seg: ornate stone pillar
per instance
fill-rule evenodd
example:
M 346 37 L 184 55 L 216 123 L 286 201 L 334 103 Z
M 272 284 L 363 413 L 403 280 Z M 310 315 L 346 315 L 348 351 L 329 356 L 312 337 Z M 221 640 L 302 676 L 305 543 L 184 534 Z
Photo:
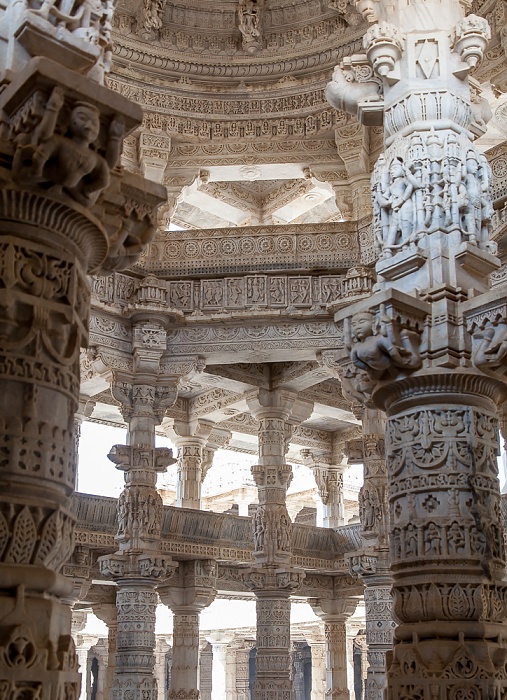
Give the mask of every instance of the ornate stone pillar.
M 343 598 L 331 600 L 319 599 L 313 599 L 309 601 L 314 611 L 324 622 L 324 629 L 326 656 L 326 682 L 325 699 L 336 700 L 350 700 L 350 694 L 348 686 L 347 667 L 347 629 L 346 625 L 348 618 L 354 613 L 359 599 L 345 596 Z
M 292 527 L 286 505 L 286 491 L 292 477 L 291 467 L 284 461 L 294 426 L 311 416 L 312 404 L 296 400 L 298 396 L 290 391 L 261 389 L 247 397 L 248 406 L 259 424 L 259 464 L 252 467 L 252 474 L 258 488 L 259 502 L 253 521 L 254 533 L 254 554 L 255 568 L 245 574 L 244 579 L 247 586 L 254 591 L 257 599 L 257 645 L 256 678 L 254 686 L 254 700 L 290 700 L 293 695 L 290 673 L 290 594 L 298 588 L 304 574 L 291 567 L 291 537 Z
M 229 700 L 229 692 L 228 694 L 229 685 L 227 681 L 228 649 L 229 645 L 233 639 L 233 635 L 218 631 L 207 637 L 212 646 L 212 687 L 211 700 Z
M 343 453 L 335 456 L 329 453 L 319 455 L 313 450 L 300 450 L 305 465 L 312 468 L 323 505 L 323 527 L 334 528 L 343 525 L 345 521 L 345 514 L 343 484 L 343 475 L 347 465 Z
M 507 687 L 503 660 L 507 654 L 505 617 L 504 546 L 500 515 L 496 456 L 498 452 L 498 406 L 505 398 L 507 315 L 496 294 L 488 292 L 488 274 L 500 266 L 489 236 L 492 213 L 489 164 L 473 145 L 472 136 L 485 131 L 472 110 L 468 74 L 480 63 L 490 35 L 486 19 L 472 15 L 465 17 L 466 3 L 450 0 L 444 4 L 430 0 L 414 0 L 410 3 L 356 2 L 371 24 L 364 38 L 364 65 L 372 77 L 353 109 L 366 124 L 383 117 L 386 151 L 375 166 L 372 182 L 375 230 L 380 254 L 375 295 L 334 315 L 344 334 L 344 376 L 358 397 L 387 413 L 386 448 L 394 615 L 399 623 L 388 673 L 388 700 L 414 697 L 476 700 L 504 695 Z M 326 93 L 336 107 L 359 86 L 341 85 L 348 67 L 338 67 Z M 376 90 L 378 105 L 364 99 L 367 91 Z
M 325 700 L 325 696 L 327 684 L 326 669 L 326 640 L 324 635 L 314 634 L 306 634 L 307 643 L 309 644 L 311 649 L 312 677 L 311 700 Z
M 107 648 L 107 657 L 106 670 L 104 684 L 104 699 L 110 700 L 116 664 L 117 640 L 118 623 L 117 614 L 117 609 L 115 604 L 107 603 L 99 603 L 92 606 L 94 614 L 106 624 L 108 629 Z
M 392 649 L 393 631 L 395 624 L 393 619 L 391 590 L 392 578 L 390 573 L 388 540 L 389 518 L 387 495 L 387 476 L 384 445 L 385 417 L 380 411 L 371 408 L 357 409 L 357 415 L 361 416 L 363 427 L 363 438 L 346 443 L 345 450 L 348 455 L 350 463 L 362 463 L 364 467 L 364 483 L 359 496 L 362 545 L 362 550 L 353 554 L 349 560 L 352 575 L 361 577 L 365 586 L 366 639 L 368 666 L 365 688 L 365 700 L 383 700 L 385 688 L 387 687 L 386 656 Z
M 90 649 L 98 642 L 98 637 L 90 635 L 84 635 L 80 634 L 78 637 L 78 643 L 76 647 L 80 673 L 82 678 L 81 689 L 79 700 L 87 700 L 90 689 L 90 670 L 89 663 Z
M 175 505 L 184 508 L 201 509 L 201 489 L 203 478 L 203 463 L 206 457 L 205 450 L 213 425 L 209 422 L 198 420 L 187 422 L 175 420 L 173 426 L 168 430 L 171 439 L 178 448 L 177 475 L 176 498 Z
M 249 683 L 250 661 L 250 652 L 254 644 L 248 641 L 239 642 L 236 649 L 236 694 L 237 700 L 251 700 L 250 695 Z
M 181 562 L 170 585 L 161 586 L 158 590 L 161 601 L 173 611 L 173 653 L 171 679 L 169 699 L 194 700 L 199 697 L 199 613 L 215 599 L 216 591 L 217 564 L 212 560 Z
M 118 500 L 118 532 L 116 536 L 119 548 L 115 554 L 99 559 L 101 572 L 118 584 L 116 599 L 118 625 L 116 665 L 111 696 L 113 700 L 124 700 L 131 695 L 136 699 L 157 700 L 158 692 L 154 673 L 155 619 L 158 600 L 156 586 L 170 577 L 175 566 L 170 557 L 162 555 L 160 544 L 163 507 L 161 498 L 156 489 L 157 475 L 174 462 L 171 450 L 164 448 L 155 448 L 155 426 L 161 423 L 167 407 L 176 401 L 177 383 L 173 376 L 160 375 L 157 371 L 165 348 L 165 336 L 161 324 L 155 324 L 152 315 L 148 327 L 140 320 L 135 326 L 134 359 L 135 375 L 115 374 L 112 387 L 113 396 L 120 402 L 124 418 L 129 427 L 127 438 L 128 445 L 115 445 L 108 456 L 125 475 L 125 487 Z
M 63 16 L 56 31 L 51 11 L 46 16 L 39 3 L 15 2 L 4 5 L 0 30 L 1 134 L 2 186 L 0 200 L 0 422 L 2 461 L 0 482 L 0 686 L 5 697 L 36 697 L 40 699 L 78 697 L 80 680 L 71 629 L 70 608 L 60 601 L 72 598 L 73 583 L 62 576 L 61 569 L 72 553 L 75 520 L 69 501 L 75 485 L 75 446 L 74 417 L 79 401 L 79 350 L 87 345 L 89 304 L 88 274 L 105 274 L 134 262 L 153 233 L 151 215 L 155 206 L 164 199 L 163 189 L 116 169 L 124 135 L 141 123 L 142 109 L 104 87 L 105 38 L 95 24 L 87 41 L 78 38 L 88 13 L 72 16 L 72 28 Z
M 236 671 L 237 667 L 236 646 L 229 644 L 227 651 L 226 666 L 226 700 L 237 700 L 236 683 Z
M 157 681 L 158 695 L 158 700 L 166 700 L 167 696 L 167 680 L 166 676 L 167 672 L 166 656 L 170 648 L 166 640 L 159 637 L 157 637 L 155 660 L 155 668 L 154 670 Z
M 304 663 L 303 648 L 307 644 L 304 642 L 298 641 L 292 643 L 292 668 L 294 692 L 294 700 L 305 700 L 304 693 Z

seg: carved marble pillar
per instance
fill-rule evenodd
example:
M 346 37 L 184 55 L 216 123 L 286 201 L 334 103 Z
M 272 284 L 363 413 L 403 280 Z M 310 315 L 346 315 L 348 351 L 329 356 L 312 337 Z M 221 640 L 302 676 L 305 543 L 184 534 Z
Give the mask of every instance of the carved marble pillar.
M 159 637 L 157 637 L 154 674 L 157 680 L 158 696 L 158 700 L 166 700 L 167 696 L 167 677 L 166 679 L 167 670 L 166 655 L 170 648 L 167 642 Z
M 98 637 L 90 635 L 84 635 L 80 634 L 78 637 L 78 643 L 76 647 L 80 673 L 82 678 L 81 689 L 79 700 L 85 700 L 89 697 L 90 685 L 90 664 L 89 666 L 90 649 L 98 642 Z
M 306 634 L 307 643 L 311 646 L 312 675 L 311 700 L 325 700 L 325 696 L 327 684 L 326 669 L 326 640 L 324 635 L 312 634 Z
M 100 603 L 92 605 L 94 614 L 106 624 L 108 629 L 107 648 L 107 659 L 104 686 L 104 699 L 110 700 L 116 664 L 117 640 L 118 623 L 117 614 L 117 609 L 115 604 L 107 603 Z
M 347 465 L 342 463 L 343 454 L 336 457 L 329 453 L 319 455 L 313 450 L 300 450 L 305 465 L 312 469 L 323 505 L 323 527 L 334 528 L 343 525 L 345 521 L 345 514 L 343 484 L 343 475 Z
M 299 586 L 304 574 L 291 567 L 291 524 L 286 505 L 286 491 L 292 477 L 291 467 L 284 461 L 294 425 L 303 421 L 310 416 L 313 408 L 311 404 L 297 400 L 297 395 L 289 391 L 261 389 L 247 397 L 248 406 L 259 424 L 259 464 L 252 467 L 252 474 L 258 488 L 259 503 L 254 518 L 254 557 L 255 567 L 244 575 L 245 584 L 255 593 L 257 600 L 257 645 L 256 678 L 254 686 L 254 700 L 289 700 L 293 696 L 290 675 L 290 594 Z
M 343 598 L 331 600 L 321 599 L 314 599 L 309 601 L 314 611 L 324 622 L 324 629 L 326 656 L 326 683 L 325 698 L 331 700 L 350 700 L 350 694 L 348 684 L 347 659 L 347 629 L 346 625 L 348 618 L 354 613 L 359 599 L 345 596 Z
M 197 509 L 201 509 L 201 489 L 203 478 L 203 463 L 206 457 L 205 450 L 207 442 L 213 427 L 212 423 L 198 420 L 187 422 L 175 420 L 173 425 L 169 432 L 171 439 L 178 448 L 177 475 L 176 498 L 175 505 L 180 507 Z
M 365 700 L 383 700 L 385 688 L 387 687 L 386 656 L 392 649 L 394 622 L 393 618 L 391 589 L 392 579 L 390 572 L 388 535 L 389 519 L 387 496 L 387 476 L 384 445 L 385 417 L 380 411 L 370 408 L 358 409 L 357 415 L 362 419 L 363 437 L 345 444 L 345 449 L 351 464 L 360 463 L 364 464 L 364 483 L 359 495 L 362 549 L 350 556 L 351 574 L 361 577 L 365 586 L 366 639 L 368 666 L 365 688 Z
M 250 661 L 250 652 L 253 646 L 253 642 L 244 641 L 236 646 L 236 694 L 237 700 L 251 700 L 250 695 L 249 683 Z
M 364 37 L 363 61 L 370 83 L 343 85 L 348 66 L 339 66 L 326 93 L 335 106 L 348 99 L 348 107 L 365 123 L 384 122 L 385 154 L 377 161 L 372 178 L 375 233 L 379 251 L 376 292 L 371 298 L 337 312 L 335 319 L 344 334 L 344 378 L 361 402 L 387 413 L 386 443 L 393 606 L 397 625 L 388 676 L 387 700 L 418 697 L 442 699 L 500 697 L 507 692 L 504 662 L 507 653 L 505 615 L 504 551 L 496 457 L 498 452 L 498 407 L 505 399 L 507 314 L 496 293 L 489 292 L 488 275 L 500 266 L 490 237 L 491 209 L 489 164 L 471 140 L 484 131 L 472 107 L 468 75 L 481 61 L 491 33 L 486 19 L 471 14 L 465 17 L 466 3 L 450 0 L 444 4 L 430 0 L 415 0 L 408 3 L 356 2 L 371 25 Z M 377 92 L 378 104 L 371 102 L 372 90 Z
M 230 685 L 227 678 L 228 652 L 228 648 L 233 638 L 233 635 L 217 631 L 207 637 L 212 646 L 212 687 L 211 700 L 230 700 L 230 696 L 228 692 Z
M 294 693 L 294 700 L 305 700 L 304 688 L 304 656 L 303 647 L 306 647 L 306 643 L 298 641 L 299 642 L 293 642 L 292 647 L 292 669 Z
M 113 396 L 121 403 L 122 412 L 129 427 L 127 438 L 128 445 L 115 445 L 108 456 L 125 475 L 125 487 L 118 500 L 118 531 L 116 538 L 119 548 L 116 553 L 99 559 L 102 574 L 116 581 L 118 586 L 116 597 L 118 627 L 116 665 L 111 696 L 113 700 L 125 700 L 130 697 L 157 700 L 158 692 L 154 674 L 155 620 L 158 599 L 156 589 L 157 584 L 168 579 L 173 573 L 174 565 L 170 558 L 161 553 L 162 500 L 156 489 L 157 475 L 174 462 L 171 450 L 164 448 L 155 448 L 155 426 L 162 421 L 166 408 L 175 402 L 177 391 L 174 377 L 161 375 L 157 371 L 166 344 L 161 325 L 154 328 L 153 315 L 148 327 L 141 321 L 135 326 L 134 359 L 135 375 L 115 374 L 112 387 Z
M 0 491 L 0 686 L 5 697 L 35 697 L 42 699 L 79 696 L 79 672 L 71 631 L 70 608 L 60 601 L 72 599 L 73 582 L 63 577 L 60 571 L 72 554 L 75 517 L 69 503 L 75 484 L 75 444 L 74 415 L 79 401 L 79 350 L 87 345 L 89 302 L 88 274 L 101 274 L 125 267 L 128 254 L 134 262 L 153 233 L 151 218 L 153 208 L 164 199 L 163 190 L 116 168 L 124 136 L 142 121 L 141 109 L 103 86 L 103 50 L 93 41 L 78 40 L 63 19 L 58 31 L 50 19 L 34 11 L 28 2 L 5 3 L 0 27 L 1 135 L 2 183 L 0 201 L 0 436 L 2 457 Z M 125 182 L 132 184 L 128 206 Z M 72 30 L 82 30 L 78 16 Z
M 236 646 L 229 644 L 227 649 L 226 668 L 226 700 L 237 700 L 236 683 L 237 655 L 236 657 Z
M 194 700 L 199 697 L 199 613 L 214 600 L 216 593 L 216 585 L 217 567 L 215 562 L 211 560 L 181 562 L 170 585 L 160 586 L 158 590 L 161 601 L 173 611 L 173 650 L 171 680 L 169 699 Z

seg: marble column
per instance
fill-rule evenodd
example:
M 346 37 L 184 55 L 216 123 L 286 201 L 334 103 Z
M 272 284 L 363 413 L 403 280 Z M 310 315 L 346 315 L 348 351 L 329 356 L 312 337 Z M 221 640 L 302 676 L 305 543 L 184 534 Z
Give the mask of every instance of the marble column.
M 387 474 L 385 460 L 385 418 L 382 412 L 371 408 L 356 407 L 356 413 L 362 418 L 363 437 L 346 444 L 345 449 L 351 463 L 362 463 L 364 467 L 364 483 L 359 494 L 362 549 L 349 557 L 351 573 L 361 578 L 365 586 L 364 596 L 365 600 L 366 636 L 368 667 L 365 688 L 365 700 L 383 700 L 387 685 L 386 656 L 392 649 L 394 626 L 391 591 L 392 579 L 390 571 L 388 534 L 389 528 L 389 517 L 387 497 Z
M 187 422 L 175 420 L 173 425 L 169 430 L 169 437 L 178 448 L 176 498 L 175 505 L 179 507 L 197 509 L 201 509 L 201 490 L 203 478 L 203 463 L 205 459 L 205 448 L 213 426 L 212 423 L 198 420 Z
M 80 673 L 82 677 L 81 690 L 79 700 L 87 700 L 90 692 L 90 663 L 89 665 L 90 649 L 99 641 L 97 636 L 79 634 L 78 637 L 78 643 L 76 647 Z
M 343 476 L 348 464 L 344 454 L 333 455 L 329 453 L 318 454 L 315 450 L 301 450 L 304 464 L 312 469 L 323 506 L 323 527 L 334 528 L 345 524 L 345 513 L 343 483 Z
M 106 603 L 93 604 L 92 608 L 95 615 L 106 624 L 108 630 L 107 647 L 107 659 L 104 686 L 104 699 L 110 700 L 116 664 L 117 638 L 118 625 L 116 604 Z
M 243 643 L 239 642 L 236 649 L 236 694 L 237 700 L 251 700 L 250 695 L 249 683 L 250 663 L 250 653 L 253 646 L 253 642 L 244 641 Z
M 244 574 L 245 584 L 256 594 L 257 637 L 256 677 L 253 696 L 255 700 L 290 700 L 293 696 L 290 668 L 290 594 L 298 588 L 304 573 L 291 567 L 291 524 L 286 505 L 286 491 L 292 477 L 292 467 L 286 463 L 285 458 L 294 426 L 310 417 L 313 408 L 312 404 L 297 400 L 297 395 L 289 391 L 260 389 L 247 397 L 247 402 L 251 412 L 259 424 L 259 464 L 252 467 L 252 474 L 258 488 L 259 503 L 253 520 L 254 534 L 254 568 Z
M 307 642 L 310 646 L 311 650 L 312 674 L 311 700 L 325 700 L 326 686 L 327 681 L 326 674 L 326 641 L 324 635 L 310 635 L 306 635 Z
M 158 690 L 154 674 L 155 624 L 158 599 L 156 586 L 170 578 L 175 568 L 171 558 L 162 554 L 160 544 L 163 508 L 162 500 L 156 489 L 157 475 L 175 462 L 168 448 L 155 448 L 155 427 L 162 422 L 166 408 L 175 402 L 177 394 L 177 379 L 172 373 L 162 374 L 159 370 L 162 357 L 165 351 L 165 332 L 162 319 L 157 319 L 153 311 L 148 322 L 140 318 L 134 325 L 134 359 L 135 373 L 113 373 L 112 394 L 120 403 L 124 418 L 128 426 L 127 445 L 114 445 L 108 457 L 125 476 L 125 487 L 118 500 L 118 531 L 116 538 L 119 548 L 116 553 L 99 559 L 101 574 L 117 582 L 116 602 L 118 626 L 116 664 L 111 696 L 113 700 L 125 700 L 130 695 L 148 700 L 157 700 Z
M 3 5 L 0 33 L 0 84 L 2 186 L 0 197 L 0 427 L 2 458 L 0 487 L 0 688 L 6 697 L 35 697 L 42 699 L 79 696 L 80 679 L 71 634 L 70 608 L 60 601 L 71 599 L 73 584 L 60 573 L 73 551 L 75 517 L 69 504 L 75 485 L 75 443 L 74 416 L 79 402 L 79 351 L 87 345 L 90 296 L 87 274 L 107 274 L 135 262 L 153 232 L 151 216 L 156 205 L 165 199 L 164 190 L 117 168 L 124 135 L 141 123 L 142 109 L 104 86 L 104 50 L 111 45 L 96 36 L 75 52 L 73 31 L 83 32 L 86 13 L 62 20 L 58 29 L 26 2 L 11 2 Z M 125 186 L 128 179 L 130 186 L 128 207 Z
M 355 611 L 358 603 L 357 597 L 345 597 L 333 600 L 318 599 L 318 600 L 311 599 L 310 602 L 314 611 L 324 623 L 324 627 L 326 662 L 326 683 L 325 698 L 331 700 L 350 700 L 347 664 L 347 621 Z
M 228 648 L 233 638 L 233 635 L 216 632 L 207 637 L 212 646 L 212 687 L 211 700 L 230 700 L 228 690 L 230 686 L 227 681 L 228 652 Z
M 305 700 L 304 689 L 304 656 L 303 647 L 307 647 L 305 642 L 297 641 L 299 642 L 293 642 L 292 647 L 292 669 L 294 692 L 294 700 Z
M 199 697 L 199 652 L 200 648 L 199 633 L 199 613 L 214 600 L 216 593 L 216 582 L 217 568 L 216 563 L 210 560 L 181 562 L 178 570 L 169 585 L 160 586 L 158 590 L 161 601 L 173 611 L 173 650 L 171 680 L 169 695 L 169 699 L 193 700 Z
M 158 696 L 158 700 L 166 700 L 167 696 L 167 680 L 166 676 L 167 672 L 166 663 L 166 655 L 170 648 L 168 644 L 165 640 L 158 637 L 157 639 L 155 655 L 155 663 L 154 672 L 157 680 Z
M 507 314 L 496 293 L 489 291 L 489 275 L 501 265 L 490 237 L 492 210 L 490 192 L 491 174 L 487 159 L 476 149 L 472 137 L 484 130 L 473 109 L 468 76 L 481 62 L 491 33 L 486 19 L 472 14 L 465 16 L 466 4 L 458 1 L 413 0 L 409 3 L 356 2 L 370 24 L 363 41 L 365 52 L 360 59 L 382 87 L 382 98 L 373 109 L 362 99 L 349 108 L 365 123 L 383 119 L 386 150 L 376 163 L 372 177 L 374 226 L 380 258 L 376 265 L 377 281 L 374 295 L 337 312 L 334 319 L 343 333 L 343 380 L 361 403 L 385 411 L 391 570 L 393 578 L 393 611 L 397 622 L 393 652 L 388 669 L 387 700 L 401 700 L 408 697 L 477 699 L 504 696 L 507 690 L 504 662 L 507 653 L 505 615 L 503 611 L 505 558 L 496 457 L 498 453 L 498 408 L 506 396 L 507 355 L 504 340 L 507 329 Z M 341 63 L 327 89 L 327 97 L 337 108 L 351 92 L 349 66 Z
M 227 649 L 226 668 L 226 700 L 237 700 L 236 683 L 237 658 L 236 645 L 230 643 Z

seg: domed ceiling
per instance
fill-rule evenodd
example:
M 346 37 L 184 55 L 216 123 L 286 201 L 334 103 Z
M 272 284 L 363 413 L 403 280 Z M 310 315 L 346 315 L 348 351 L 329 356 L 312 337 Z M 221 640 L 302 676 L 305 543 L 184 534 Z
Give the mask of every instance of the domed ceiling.
M 119 0 L 114 17 L 114 58 L 108 85 L 144 107 L 143 128 L 126 140 L 123 165 L 167 186 L 169 203 L 161 213 L 159 237 L 164 237 L 171 221 L 172 228 L 226 229 L 244 226 L 331 223 L 359 217 L 369 211 L 368 177 L 382 146 L 382 128 L 362 126 L 354 118 L 329 106 L 323 93 L 335 65 L 345 58 L 353 63 L 362 49 L 365 22 L 347 0 L 227 0 L 211 3 L 200 0 Z M 502 91 L 507 85 L 507 67 L 504 50 L 507 15 L 505 0 L 475 3 L 474 11 L 486 15 L 493 27 L 493 39 L 478 78 L 495 114 L 483 139 L 485 149 L 507 137 L 507 119 Z M 358 61 L 355 72 L 364 70 Z

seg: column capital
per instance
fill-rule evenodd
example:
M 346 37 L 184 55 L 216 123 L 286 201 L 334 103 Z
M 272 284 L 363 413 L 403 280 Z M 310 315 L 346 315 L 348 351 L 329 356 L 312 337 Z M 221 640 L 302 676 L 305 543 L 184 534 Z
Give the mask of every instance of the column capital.
M 168 606 L 174 612 L 188 612 L 199 613 L 213 602 L 217 592 L 216 588 L 218 569 L 217 563 L 213 560 L 194 560 L 186 562 L 180 562 L 179 567 L 170 585 L 162 585 L 157 588 L 159 596 L 163 604 Z
M 269 567 L 260 567 L 245 570 L 242 575 L 243 581 L 246 587 L 260 597 L 278 595 L 282 597 L 288 596 L 295 592 L 301 585 L 305 576 L 305 572 L 297 568 L 287 567 L 278 569 Z
M 313 409 L 313 403 L 299 399 L 297 393 L 284 389 L 276 389 L 272 390 L 260 388 L 246 395 L 246 399 L 250 412 L 256 420 L 260 420 L 264 418 L 275 417 L 279 418 L 293 425 L 296 425 L 306 420 L 311 416 Z
M 195 419 L 188 421 L 174 419 L 173 424 L 167 427 L 167 433 L 176 446 L 180 446 L 190 444 L 197 445 L 203 448 L 207 443 L 214 426 L 213 422 L 200 419 Z
M 336 599 L 309 599 L 308 601 L 316 615 L 325 622 L 346 622 L 354 613 L 359 602 L 359 597 L 344 596 L 343 598 Z

